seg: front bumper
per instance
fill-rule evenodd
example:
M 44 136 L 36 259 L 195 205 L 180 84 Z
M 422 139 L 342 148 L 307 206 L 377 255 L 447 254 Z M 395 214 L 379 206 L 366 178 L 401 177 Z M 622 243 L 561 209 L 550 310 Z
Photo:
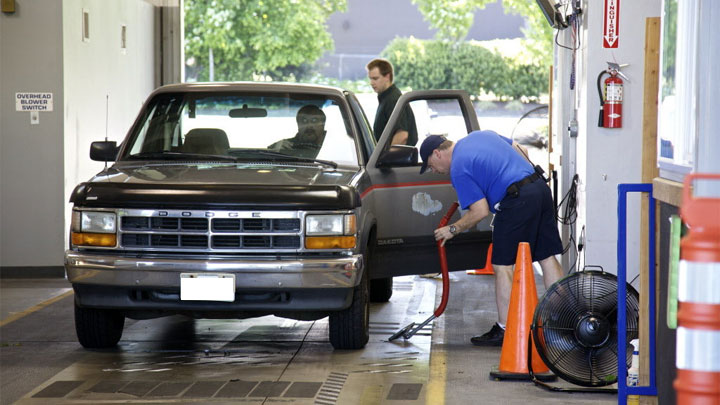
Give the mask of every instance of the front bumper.
M 81 306 L 114 309 L 137 310 L 154 310 L 171 312 L 196 311 L 267 311 L 271 313 L 282 311 L 332 311 L 346 308 L 352 295 L 352 289 L 357 285 L 363 266 L 362 255 L 335 257 L 280 260 L 274 257 L 253 259 L 184 257 L 180 258 L 141 258 L 124 256 L 91 254 L 86 252 L 67 251 L 65 255 L 65 267 L 68 279 L 76 290 L 76 302 Z M 236 297 L 234 302 L 183 301 L 179 299 L 181 273 L 229 273 L 235 275 Z

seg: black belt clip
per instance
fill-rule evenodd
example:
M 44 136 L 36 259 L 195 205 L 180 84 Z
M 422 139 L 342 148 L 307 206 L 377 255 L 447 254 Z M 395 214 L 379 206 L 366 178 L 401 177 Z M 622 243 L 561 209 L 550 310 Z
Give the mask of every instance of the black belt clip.
M 549 182 L 549 178 L 547 178 L 545 177 L 545 173 L 543 169 L 540 165 L 534 165 L 534 169 L 535 173 L 536 174 L 540 177 L 538 178 L 542 178 L 545 183 Z
M 533 182 L 544 177 L 536 172 L 516 182 L 511 184 L 506 190 L 506 195 L 513 197 L 518 197 L 520 188 L 525 185 Z

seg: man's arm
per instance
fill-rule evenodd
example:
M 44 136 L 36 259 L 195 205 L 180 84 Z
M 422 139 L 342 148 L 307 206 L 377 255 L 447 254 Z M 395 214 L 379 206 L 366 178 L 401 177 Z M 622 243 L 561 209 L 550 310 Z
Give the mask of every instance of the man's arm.
M 392 139 L 391 144 L 397 144 L 406 145 L 408 144 L 409 136 L 410 125 L 414 125 L 414 120 L 415 119 L 411 120 L 412 111 L 408 105 L 403 108 L 401 115 L 398 120 L 395 127 L 395 132 Z
M 470 205 L 467 213 L 456 222 L 452 224 L 456 227 L 456 234 L 471 228 L 481 221 L 483 219 L 490 214 L 488 203 L 486 199 L 484 198 Z M 450 231 L 450 226 L 445 226 L 435 230 L 434 232 L 436 241 L 442 240 L 442 244 L 444 247 L 445 242 L 455 236 Z
M 407 144 L 408 136 L 409 136 L 408 131 L 402 130 L 397 130 L 393 136 L 391 143 L 393 145 L 398 144 L 405 145 Z

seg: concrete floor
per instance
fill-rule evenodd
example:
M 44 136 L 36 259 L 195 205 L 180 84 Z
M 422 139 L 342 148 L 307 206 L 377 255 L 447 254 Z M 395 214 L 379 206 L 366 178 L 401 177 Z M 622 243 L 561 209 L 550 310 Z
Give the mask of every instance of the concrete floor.
M 327 339 L 327 319 L 311 322 L 302 322 L 271 317 L 243 320 L 193 320 L 179 316 L 143 321 L 127 320 L 120 346 L 112 350 L 86 351 L 76 341 L 73 319 L 73 297 L 68 281 L 44 279 L 4 279 L 0 284 L 0 404 L 192 403 L 374 404 L 470 404 L 503 402 L 507 404 L 616 404 L 617 396 L 612 394 L 560 393 L 543 390 L 528 382 L 495 381 L 489 378 L 490 369 L 498 363 L 501 349 L 473 347 L 469 342 L 470 337 L 489 329 L 496 318 L 493 277 L 469 275 L 451 272 L 450 300 L 445 314 L 409 340 L 386 341 L 392 333 L 411 322 L 424 320 L 431 315 L 440 299 L 442 280 L 416 277 L 396 278 L 393 296 L 389 303 L 371 305 L 371 339 L 365 349 L 356 351 L 334 351 Z M 554 385 L 571 387 L 559 379 Z

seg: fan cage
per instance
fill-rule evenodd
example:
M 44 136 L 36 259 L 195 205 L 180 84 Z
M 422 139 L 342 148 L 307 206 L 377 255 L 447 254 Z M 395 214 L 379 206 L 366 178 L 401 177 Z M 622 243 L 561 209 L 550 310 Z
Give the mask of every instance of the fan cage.
M 596 387 L 609 385 L 617 382 L 618 358 L 617 325 L 617 279 L 615 275 L 599 271 L 589 271 L 585 270 L 563 278 L 549 288 L 538 305 L 534 315 L 532 327 L 533 340 L 540 356 L 550 370 L 563 379 L 574 384 L 587 387 Z M 632 349 L 630 342 L 638 337 L 639 311 L 639 297 L 637 291 L 627 283 L 626 306 L 627 349 L 626 362 L 627 367 L 631 365 Z

